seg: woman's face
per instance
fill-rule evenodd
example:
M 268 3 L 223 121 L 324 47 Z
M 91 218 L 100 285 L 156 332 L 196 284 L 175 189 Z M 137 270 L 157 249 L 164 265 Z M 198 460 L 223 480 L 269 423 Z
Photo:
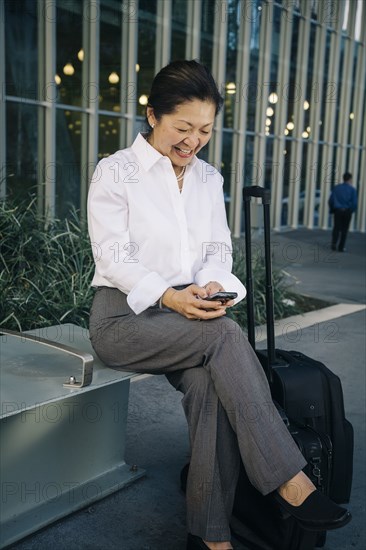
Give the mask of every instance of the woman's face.
M 195 99 L 178 105 L 174 113 L 163 115 L 159 121 L 155 119 L 153 108 L 147 107 L 147 117 L 150 125 L 154 124 L 154 128 L 149 137 L 149 143 L 158 151 L 163 155 L 169 157 L 174 167 L 183 167 L 190 163 L 194 155 L 196 155 L 200 149 L 206 145 L 211 138 L 215 116 L 215 106 L 213 102 Z

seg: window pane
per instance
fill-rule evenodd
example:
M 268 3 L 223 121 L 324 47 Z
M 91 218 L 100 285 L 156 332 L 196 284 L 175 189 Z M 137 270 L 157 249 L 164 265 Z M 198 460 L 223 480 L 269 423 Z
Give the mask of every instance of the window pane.
M 119 149 L 120 120 L 119 118 L 108 116 L 99 116 L 99 130 L 98 159 L 109 156 Z
M 201 62 L 210 67 L 212 66 L 213 38 L 214 23 L 214 19 L 216 11 L 220 9 L 221 5 L 220 2 L 214 2 L 211 0 L 202 0 L 202 10 L 201 33 L 201 39 L 200 58 Z
M 119 111 L 120 107 L 121 66 L 121 52 L 122 30 L 121 26 L 122 18 L 121 2 L 114 0 L 106 2 L 102 1 L 100 8 L 100 63 L 99 67 L 100 75 L 100 96 L 99 105 L 101 109 Z
M 5 5 L 5 29 L 6 51 L 6 94 L 19 97 L 24 97 L 30 99 L 38 99 L 38 68 L 37 45 L 37 35 L 38 31 L 37 22 L 37 3 L 33 0 L 6 0 Z
M 67 217 L 71 207 L 80 208 L 81 146 L 82 129 L 84 118 L 80 112 L 57 109 L 56 132 L 56 216 L 61 218 Z
M 217 167 L 221 173 L 224 179 L 224 191 L 225 201 L 228 203 L 230 200 L 230 188 L 231 172 L 235 170 L 233 169 L 238 167 L 232 167 L 232 139 L 233 135 L 231 131 L 224 131 L 223 134 L 222 164 L 221 167 Z
M 236 67 L 238 43 L 239 19 L 239 4 L 238 0 L 230 0 L 227 9 L 226 15 L 228 19 L 227 44 L 226 73 L 225 86 L 225 90 L 221 90 L 224 95 L 224 127 L 233 128 L 234 101 L 240 100 L 240 90 L 238 90 L 238 97 L 236 94 Z
M 187 8 L 187 0 L 173 0 L 172 13 L 172 30 L 171 53 L 171 60 L 184 59 L 185 57 L 186 30 Z
M 37 140 L 39 133 L 42 133 L 39 127 L 42 123 L 41 118 L 37 119 L 41 114 L 41 109 L 31 105 L 27 105 L 20 103 L 7 102 L 6 117 L 7 123 L 6 127 L 7 159 L 6 173 L 7 177 L 7 193 L 9 197 L 13 197 L 21 199 L 26 197 L 30 193 L 37 194 L 36 186 L 38 177 L 38 168 L 39 164 L 38 155 Z
M 137 114 L 145 117 L 146 101 L 150 91 L 151 84 L 155 75 L 155 55 L 156 33 L 156 0 L 139 0 L 139 16 L 138 29 L 139 33 L 138 42 L 138 73 L 137 86 L 138 90 L 137 97 Z
M 58 99 L 60 103 L 80 106 L 82 102 L 82 65 L 84 57 L 84 53 L 82 47 L 82 26 L 83 21 L 82 12 L 82 0 L 57 0 L 56 27 L 56 52 L 57 56 L 56 63 L 57 80 L 59 92 Z

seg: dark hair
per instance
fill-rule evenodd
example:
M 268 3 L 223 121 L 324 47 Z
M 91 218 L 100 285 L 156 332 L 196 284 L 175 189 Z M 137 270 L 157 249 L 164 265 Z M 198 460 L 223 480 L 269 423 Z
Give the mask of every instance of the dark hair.
M 217 115 L 223 104 L 223 98 L 220 94 L 212 75 L 207 67 L 195 60 L 178 60 L 170 63 L 159 71 L 153 81 L 147 105 L 153 108 L 156 119 L 159 120 L 163 115 L 173 113 L 178 105 L 196 99 L 203 101 L 211 101 L 215 106 L 215 114 Z
M 343 175 L 343 180 L 344 182 L 348 182 L 348 181 L 352 180 L 352 174 L 348 172 L 345 172 Z

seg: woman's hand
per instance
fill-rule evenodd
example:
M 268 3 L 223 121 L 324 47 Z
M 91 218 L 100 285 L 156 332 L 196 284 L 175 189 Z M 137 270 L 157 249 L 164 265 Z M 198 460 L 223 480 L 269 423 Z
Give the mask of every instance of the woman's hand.
M 211 281 L 204 286 L 204 287 L 207 291 L 208 295 L 210 296 L 215 293 L 222 291 L 225 291 L 221 284 L 216 281 Z M 225 305 L 225 307 L 232 307 L 235 303 L 234 299 L 229 301 L 223 302 L 223 305 Z
M 182 290 L 177 290 L 170 288 L 165 291 L 162 297 L 162 304 L 171 309 L 190 319 L 202 319 L 206 320 L 219 317 L 225 315 L 228 304 L 234 304 L 233 300 L 224 304 L 220 301 L 206 301 L 203 299 L 213 293 L 211 288 L 216 292 L 223 289 L 219 283 L 212 282 L 208 285 L 215 285 L 211 287 L 201 287 L 193 284 Z

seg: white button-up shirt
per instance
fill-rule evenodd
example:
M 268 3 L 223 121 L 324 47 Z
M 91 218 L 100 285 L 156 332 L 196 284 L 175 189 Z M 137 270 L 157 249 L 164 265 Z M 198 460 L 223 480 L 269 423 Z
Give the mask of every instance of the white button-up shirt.
M 180 193 L 171 161 L 156 150 L 139 134 L 131 147 L 120 151 L 99 162 L 93 175 L 88 198 L 88 217 L 89 231 L 96 267 L 92 285 L 115 287 L 128 295 L 127 302 L 136 315 L 157 302 L 166 289 L 172 286 L 194 283 L 203 286 L 210 281 L 217 281 L 228 291 L 236 291 L 238 295 L 237 302 L 244 298 L 246 291 L 242 283 L 231 273 L 232 263 L 230 232 L 227 223 L 222 186 L 223 182 L 222 176 L 211 165 L 194 157 L 186 169 L 183 189 Z

